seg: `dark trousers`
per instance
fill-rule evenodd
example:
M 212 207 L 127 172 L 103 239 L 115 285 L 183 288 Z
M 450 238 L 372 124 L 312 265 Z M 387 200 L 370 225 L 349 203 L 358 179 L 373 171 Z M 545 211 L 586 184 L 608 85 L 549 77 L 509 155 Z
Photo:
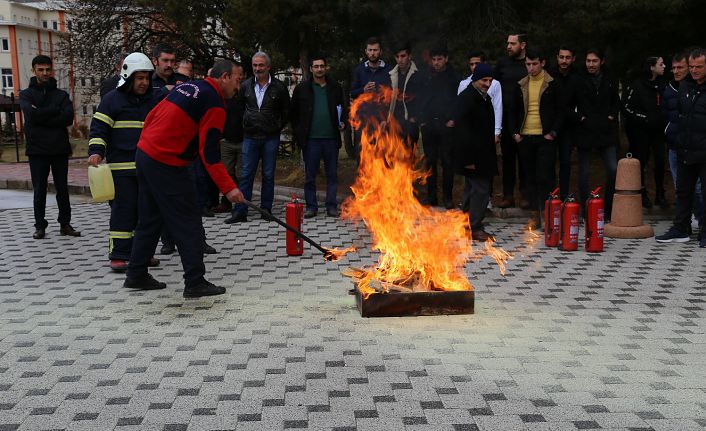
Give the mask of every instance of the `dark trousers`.
M 600 148 L 596 149 L 603 162 L 606 174 L 605 181 L 603 188 L 603 195 L 605 198 L 604 214 L 606 214 L 606 220 L 610 220 L 612 209 L 613 197 L 615 189 L 615 181 L 617 165 L 617 155 L 615 146 Z M 588 149 L 579 148 L 578 154 L 579 168 L 579 185 L 580 203 L 583 211 L 585 211 L 585 203 L 589 196 L 589 167 L 592 150 Z
M 217 187 L 206 170 L 200 158 L 196 158 L 189 166 L 190 173 L 195 183 L 197 194 L 197 203 L 200 209 L 205 209 L 218 204 L 218 200 L 219 192 Z
M 573 139 L 566 131 L 557 138 L 559 154 L 559 178 L 560 196 L 563 201 L 570 192 L 571 162 L 571 158 L 573 147 Z
M 337 172 L 339 152 L 338 144 L 335 139 L 327 139 L 309 138 L 303 149 L 303 156 L 305 167 L 305 184 L 304 188 L 306 205 L 307 210 L 318 211 L 318 206 L 316 192 L 316 177 L 318 173 L 321 160 L 323 159 L 326 178 L 326 192 L 325 205 L 328 210 L 335 210 L 337 207 L 336 197 L 338 184 Z
M 129 260 L 132 247 L 133 237 L 138 218 L 138 183 L 137 176 L 133 175 L 126 175 L 118 176 L 114 174 L 113 179 L 115 191 L 115 197 L 110 203 L 111 210 L 109 236 L 109 259 Z
M 452 199 L 452 194 L 454 178 L 453 153 L 453 129 L 442 126 L 423 126 L 422 132 L 424 152 L 426 163 L 426 168 L 431 170 L 431 174 L 427 179 L 427 197 L 430 204 L 434 205 L 437 201 L 437 189 L 438 165 L 440 160 L 442 168 L 442 189 L 444 202 Z
M 57 155 L 53 156 L 29 156 L 29 164 L 34 196 L 33 201 L 35 224 L 35 228 L 45 228 L 49 225 L 45 218 L 47 189 L 48 185 L 48 176 L 51 170 L 56 192 L 56 197 L 59 213 L 57 221 L 62 225 L 70 224 L 71 218 L 71 211 L 68 188 L 68 155 Z
M 524 168 L 520 162 L 518 166 L 518 145 L 509 134 L 503 134 L 501 139 L 502 161 L 502 173 L 503 195 L 509 197 L 513 197 L 516 182 L 518 178 L 516 172 L 519 171 L 519 176 L 520 192 L 524 194 L 525 184 L 525 175 Z
M 136 162 L 139 186 L 138 201 L 139 218 L 135 233 L 127 275 L 130 278 L 138 278 L 148 273 L 147 266 L 159 239 L 160 233 L 163 225 L 170 232 L 179 252 L 183 268 L 186 288 L 191 287 L 203 280 L 205 269 L 203 258 L 203 250 L 204 232 L 200 214 L 197 204 L 195 187 L 187 168 L 170 166 L 154 160 L 138 149 L 136 153 Z
M 477 177 L 466 176 L 464 179 L 464 191 L 462 199 L 462 208 L 467 209 L 469 213 L 469 222 L 473 231 L 477 231 L 484 230 L 483 219 L 484 221 L 485 213 L 490 197 L 490 186 L 492 182 L 492 177 Z
M 636 158 L 640 161 L 641 167 L 641 178 L 643 189 L 645 186 L 645 175 L 650 158 L 650 153 L 654 154 L 654 177 L 657 193 L 664 193 L 665 160 L 666 156 L 666 149 L 665 138 L 663 132 L 658 130 L 652 130 L 635 126 L 633 130 L 632 137 L 633 138 L 630 142 L 630 150 Z
M 518 150 L 520 162 L 524 167 L 526 190 L 526 197 L 529 201 L 531 210 L 542 211 L 547 196 L 553 189 L 556 182 L 555 174 L 556 154 L 556 142 L 545 139 L 542 135 L 525 135 L 518 145 Z
M 239 188 L 247 200 L 252 200 L 252 192 L 256 174 L 260 161 L 262 159 L 261 208 L 271 210 L 273 205 L 275 181 L 274 179 L 277 155 L 280 143 L 280 136 L 267 138 L 244 138 L 242 153 L 242 172 L 240 176 Z M 233 209 L 233 215 L 247 214 L 248 208 L 245 204 L 236 204 Z
M 701 188 L 702 198 L 706 203 L 706 187 L 703 186 L 706 184 L 706 163 L 694 164 L 685 164 L 679 159 L 677 168 L 676 201 L 676 213 L 674 221 L 674 225 L 682 232 L 687 233 L 690 225 L 692 211 L 693 207 L 694 197 L 697 181 L 701 181 Z M 699 225 L 703 227 L 704 219 L 703 212 L 699 221 Z

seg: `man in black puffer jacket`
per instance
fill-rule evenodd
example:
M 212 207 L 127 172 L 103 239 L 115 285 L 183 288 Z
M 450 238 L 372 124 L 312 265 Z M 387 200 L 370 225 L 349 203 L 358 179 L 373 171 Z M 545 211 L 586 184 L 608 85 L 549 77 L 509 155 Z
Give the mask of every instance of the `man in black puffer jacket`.
M 701 179 L 701 185 L 706 184 L 706 49 L 699 48 L 692 51 L 688 61 L 690 72 L 694 82 L 683 81 L 679 88 L 678 103 L 680 119 L 678 141 L 676 147 L 678 160 L 677 177 L 677 209 L 673 225 L 665 234 L 656 237 L 656 241 L 661 243 L 689 241 L 688 229 L 690 222 L 693 197 L 697 179 Z M 706 249 L 706 232 L 702 229 L 699 233 L 699 246 Z M 706 191 L 706 187 L 702 187 L 702 198 Z M 703 217 L 698 223 L 703 226 Z
M 271 60 L 265 52 L 257 52 L 252 58 L 253 76 L 242 83 L 237 96 L 237 102 L 243 112 L 243 126 L 244 136 L 242 154 L 242 170 L 239 183 L 241 191 L 247 200 L 252 199 L 252 189 L 259 162 L 262 160 L 262 173 L 261 208 L 267 212 L 271 212 L 274 198 L 274 176 L 280 140 L 280 131 L 287 125 L 290 100 L 289 92 L 285 84 L 270 75 Z M 232 216 L 224 222 L 228 224 L 247 221 L 247 205 L 239 204 L 233 208 Z
M 43 239 L 48 222 L 45 218 L 45 209 L 49 170 L 51 170 L 56 190 L 56 196 L 59 212 L 60 235 L 80 236 L 80 232 L 74 230 L 70 224 L 71 216 L 68 187 L 68 159 L 72 152 L 67 129 L 73 122 L 73 106 L 68 94 L 57 88 L 57 82 L 53 76 L 53 61 L 47 56 L 39 55 L 32 60 L 32 69 L 35 76 L 31 78 L 28 88 L 20 92 L 20 104 L 24 117 L 27 146 L 26 153 L 28 157 L 34 193 L 34 206 L 35 230 L 32 238 Z

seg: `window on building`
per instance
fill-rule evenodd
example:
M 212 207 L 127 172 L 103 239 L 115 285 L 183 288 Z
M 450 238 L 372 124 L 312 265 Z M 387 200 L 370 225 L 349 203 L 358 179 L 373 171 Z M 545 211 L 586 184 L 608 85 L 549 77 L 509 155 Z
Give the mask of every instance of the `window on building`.
M 9 39 L 4 37 L 2 38 L 0 38 L 0 50 L 4 52 L 10 51 L 9 50 Z
M 96 86 L 96 79 L 95 77 L 91 77 L 90 80 L 90 85 L 94 87 Z
M 86 85 L 86 79 L 85 77 L 81 77 L 80 81 L 81 83 L 81 87 L 85 87 Z
M 84 105 L 82 107 L 82 114 L 84 115 L 88 115 L 88 112 L 87 107 L 88 106 Z
M 42 27 L 44 28 L 48 28 L 48 22 L 46 20 L 42 20 Z
M 2 87 L 5 88 L 13 88 L 13 84 L 12 69 L 1 68 L 0 71 L 2 83 Z
M 56 20 L 52 20 L 52 29 L 54 30 L 58 30 L 58 22 Z
M 73 27 L 73 22 L 70 20 L 68 20 L 67 23 L 67 29 L 70 31 L 72 31 Z

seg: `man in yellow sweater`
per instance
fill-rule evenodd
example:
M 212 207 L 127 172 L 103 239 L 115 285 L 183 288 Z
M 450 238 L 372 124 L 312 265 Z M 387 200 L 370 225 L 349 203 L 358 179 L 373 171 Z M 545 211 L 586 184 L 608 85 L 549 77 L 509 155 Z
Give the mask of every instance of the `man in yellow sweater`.
M 559 84 L 544 69 L 546 60 L 539 49 L 527 48 L 525 62 L 529 76 L 520 80 L 515 89 L 515 95 L 513 99 L 512 114 L 509 120 L 509 132 L 517 143 L 520 163 L 524 165 L 527 184 L 527 195 L 532 213 L 532 221 L 538 229 L 541 225 L 540 215 L 544 205 L 544 201 L 555 185 L 556 139 L 561 129 L 562 119 L 561 98 Z

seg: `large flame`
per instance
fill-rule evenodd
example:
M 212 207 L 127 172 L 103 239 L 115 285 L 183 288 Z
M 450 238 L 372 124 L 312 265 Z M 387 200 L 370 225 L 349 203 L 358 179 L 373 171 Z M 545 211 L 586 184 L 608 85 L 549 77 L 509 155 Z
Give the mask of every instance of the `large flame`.
M 423 182 L 429 173 L 414 168 L 419 162 L 410 143 L 402 141 L 399 125 L 387 116 L 387 107 L 394 96 L 392 91 L 386 89 L 378 93 L 365 93 L 356 99 L 351 108 L 351 123 L 354 128 L 362 130 L 359 168 L 357 178 L 352 188 L 353 196 L 343 204 L 343 217 L 351 219 L 362 219 L 372 235 L 373 249 L 381 252 L 377 267 L 360 275 L 357 287 L 365 297 L 377 291 L 369 285 L 372 280 L 408 286 L 413 290 L 469 290 L 474 289 L 464 273 L 465 265 L 473 254 L 468 215 L 458 210 L 440 211 L 421 205 L 414 194 L 414 183 Z M 507 253 L 494 248 L 490 242 L 483 251 L 492 256 L 501 263 L 508 259 Z

